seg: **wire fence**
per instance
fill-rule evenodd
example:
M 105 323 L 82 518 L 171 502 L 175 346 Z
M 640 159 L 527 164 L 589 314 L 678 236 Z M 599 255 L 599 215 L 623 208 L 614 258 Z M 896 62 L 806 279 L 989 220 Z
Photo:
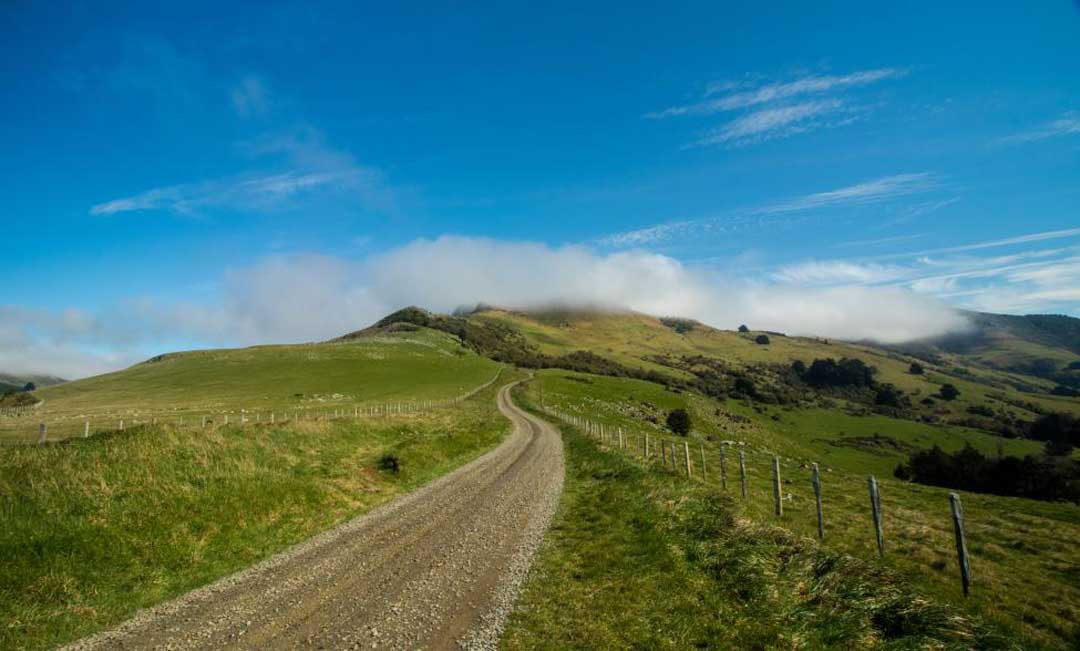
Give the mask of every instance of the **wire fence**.
M 178 406 L 173 408 L 153 410 L 130 410 L 89 414 L 58 415 L 48 419 L 34 412 L 27 417 L 0 422 L 0 441 L 10 445 L 45 444 L 76 438 L 88 438 L 99 433 L 121 431 L 147 425 L 169 425 L 174 427 L 199 429 L 212 427 L 261 425 L 305 421 L 325 421 L 345 419 L 382 418 L 422 413 L 462 403 L 494 384 L 503 373 L 502 367 L 492 378 L 480 385 L 453 397 L 441 399 L 410 399 L 372 403 L 343 403 L 330 407 L 323 405 L 260 407 L 249 408 L 237 407 L 205 409 Z
M 825 502 L 822 486 L 822 472 L 818 463 L 801 461 L 753 448 L 740 441 L 720 441 L 717 448 L 709 451 L 703 442 L 694 443 L 683 437 L 673 438 L 654 433 L 628 431 L 541 403 L 540 411 L 575 427 L 598 442 L 604 449 L 621 453 L 647 464 L 656 465 L 688 481 L 697 481 L 717 485 L 724 491 L 737 489 L 742 500 L 750 500 L 750 481 L 752 477 L 768 476 L 773 512 L 777 518 L 783 517 L 785 506 L 795 498 L 785 486 L 784 478 L 789 474 L 802 473 L 814 496 L 815 529 L 818 539 L 825 540 L 827 528 Z M 965 598 L 970 594 L 972 580 L 963 506 L 959 494 L 948 492 L 948 515 L 955 544 L 960 583 Z M 867 488 L 865 507 L 870 516 L 873 538 L 878 555 L 883 558 L 886 553 L 886 539 L 879 482 L 873 474 L 866 477 Z M 852 499 L 852 495 L 844 493 L 843 498 Z

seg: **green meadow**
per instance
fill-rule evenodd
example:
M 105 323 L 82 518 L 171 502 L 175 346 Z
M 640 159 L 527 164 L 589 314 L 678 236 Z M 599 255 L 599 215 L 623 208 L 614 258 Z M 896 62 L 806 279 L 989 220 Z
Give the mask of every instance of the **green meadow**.
M 904 446 L 922 447 L 936 443 L 949 450 L 969 443 L 992 454 L 1000 441 L 1006 454 L 1036 453 L 1040 446 L 1032 441 L 1003 439 L 973 430 L 930 425 L 879 416 L 855 416 L 836 410 L 767 407 L 733 400 L 721 402 L 637 380 L 546 370 L 525 391 L 529 401 L 602 423 L 609 434 L 623 430 L 628 446 L 623 454 L 641 464 L 643 434 L 679 443 L 679 468 L 667 470 L 670 481 L 684 481 L 681 443 L 689 441 L 694 484 L 701 481 L 702 453 L 708 475 L 706 484 L 737 501 L 741 514 L 758 525 L 776 525 L 795 536 L 812 540 L 818 535 L 809 464 L 816 461 L 821 466 L 826 532 L 824 548 L 896 573 L 929 598 L 983 621 L 1022 643 L 1022 648 L 1061 648 L 1077 637 L 1080 620 L 1080 588 L 1075 541 L 1080 540 L 1080 506 L 963 492 L 974 585 L 970 598 L 962 597 L 946 490 L 893 480 L 892 468 L 907 456 Z M 867 476 L 874 473 L 880 482 L 886 554 L 879 560 L 870 516 Z M 667 411 L 676 408 L 689 409 L 695 426 L 687 440 L 666 433 L 662 423 Z M 771 465 L 774 454 L 780 456 L 784 515 L 775 517 Z M 745 503 L 738 494 L 737 450 L 744 450 L 747 459 L 749 496 Z M 727 456 L 727 492 L 720 488 L 720 447 Z

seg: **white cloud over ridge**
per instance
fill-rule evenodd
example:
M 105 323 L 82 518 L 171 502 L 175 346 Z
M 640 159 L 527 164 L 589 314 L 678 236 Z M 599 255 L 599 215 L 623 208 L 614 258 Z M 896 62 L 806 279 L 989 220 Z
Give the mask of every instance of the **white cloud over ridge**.
M 444 312 L 479 302 L 519 308 L 555 303 L 626 308 L 650 314 L 690 317 L 721 328 L 734 328 L 741 323 L 791 334 L 892 343 L 945 334 L 965 327 L 965 320 L 950 308 L 930 298 L 897 287 L 805 287 L 788 284 L 750 284 L 714 276 L 688 267 L 671 257 L 639 250 L 601 254 L 579 245 L 555 248 L 542 244 L 450 236 L 418 241 L 359 261 L 323 255 L 275 256 L 247 268 L 231 270 L 222 279 L 220 300 L 213 304 L 163 305 L 151 299 L 137 300 L 98 316 L 0 311 L 0 331 L 9 335 L 0 341 L 0 361 L 12 372 L 60 372 L 73 377 L 116 367 L 155 341 L 200 341 L 216 345 L 296 342 L 326 339 L 363 327 L 394 310 L 413 304 Z M 54 352 L 20 364 L 9 348 L 10 344 Z M 90 357 L 64 367 L 56 365 L 57 354 L 78 349 Z M 102 357 L 84 351 L 109 351 Z

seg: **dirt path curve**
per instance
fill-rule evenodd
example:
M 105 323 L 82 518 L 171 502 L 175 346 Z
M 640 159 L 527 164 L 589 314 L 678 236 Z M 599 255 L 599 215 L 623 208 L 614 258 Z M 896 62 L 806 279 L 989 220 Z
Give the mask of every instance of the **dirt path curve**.
M 513 433 L 496 449 L 424 487 L 252 567 L 135 616 L 117 628 L 68 645 L 69 650 L 126 649 L 493 649 L 535 551 L 557 506 L 564 475 L 561 438 L 550 425 L 513 405 L 508 384 L 498 392 L 498 409 L 513 422 Z

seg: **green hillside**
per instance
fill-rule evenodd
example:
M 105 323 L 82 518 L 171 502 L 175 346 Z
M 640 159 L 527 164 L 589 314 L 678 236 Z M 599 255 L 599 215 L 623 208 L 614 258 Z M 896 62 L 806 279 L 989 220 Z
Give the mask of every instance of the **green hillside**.
M 441 400 L 460 395 L 493 379 L 500 365 L 464 347 L 456 337 L 426 328 L 408 331 L 376 332 L 349 341 L 185 352 L 159 356 L 125 370 L 47 388 L 34 392 L 43 402 L 30 418 L 0 420 L 0 440 L 34 440 L 38 421 L 48 423 L 51 437 L 81 435 L 84 420 L 90 420 L 92 427 L 115 428 L 121 418 L 130 423 L 187 417 L 190 424 L 197 418 L 251 412 L 359 409 L 391 402 Z

